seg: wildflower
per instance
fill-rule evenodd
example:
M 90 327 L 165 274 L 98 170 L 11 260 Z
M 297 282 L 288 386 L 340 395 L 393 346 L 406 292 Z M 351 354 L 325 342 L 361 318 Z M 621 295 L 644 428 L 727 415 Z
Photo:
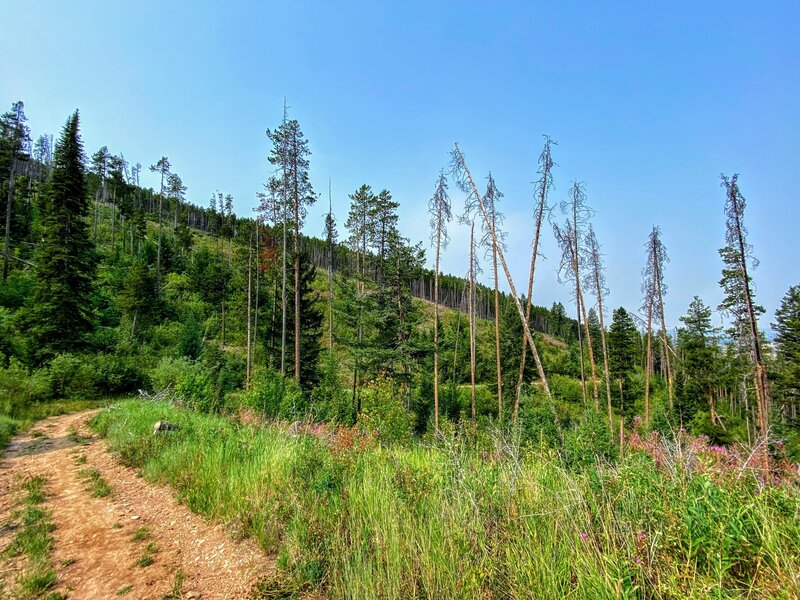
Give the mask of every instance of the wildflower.
M 586 532 L 581 532 L 579 535 L 580 539 L 584 542 L 587 541 L 589 536 L 588 535 Z

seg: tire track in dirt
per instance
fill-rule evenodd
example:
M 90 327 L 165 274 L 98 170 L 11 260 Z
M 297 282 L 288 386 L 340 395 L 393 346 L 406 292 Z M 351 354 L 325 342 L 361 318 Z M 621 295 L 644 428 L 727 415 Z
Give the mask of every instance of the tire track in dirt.
M 58 573 L 57 589 L 68 593 L 70 598 L 86 600 L 106 600 L 127 589 L 122 598 L 161 599 L 172 592 L 177 578 L 182 578 L 182 594 L 175 598 L 232 599 L 246 598 L 256 582 L 273 571 L 273 561 L 250 539 L 235 541 L 220 524 L 211 523 L 178 503 L 171 488 L 148 483 L 110 454 L 102 441 L 87 430 L 84 423 L 95 411 L 49 418 L 37 424 L 28 434 L 15 438 L 10 444 L 0 465 L 0 523 L 7 522 L 13 510 L 15 486 L 26 476 L 46 475 L 50 497 L 46 504 L 53 514 L 55 545 L 52 558 Z M 92 498 L 78 471 L 89 468 L 97 469 L 114 490 L 108 497 Z M 134 564 L 150 541 L 158 546 L 152 566 L 141 567 Z M 9 544 L 14 533 L 0 529 L 0 550 Z M 147 539 L 133 540 L 133 533 L 147 527 Z M 85 464 L 78 464 L 78 456 L 85 456 Z M 69 434 L 78 430 L 81 439 Z

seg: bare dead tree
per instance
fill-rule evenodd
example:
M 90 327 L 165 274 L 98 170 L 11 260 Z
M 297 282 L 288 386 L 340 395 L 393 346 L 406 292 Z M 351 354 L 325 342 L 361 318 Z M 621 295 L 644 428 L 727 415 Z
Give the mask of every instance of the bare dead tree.
M 673 406 L 674 390 L 674 379 L 671 355 L 672 350 L 669 343 L 665 319 L 664 298 L 667 292 L 667 287 L 664 282 L 664 266 L 669 260 L 666 250 L 661 240 L 660 228 L 653 226 L 648 242 L 649 262 L 652 272 L 651 276 L 652 282 L 652 295 L 654 300 L 652 304 L 652 310 L 658 310 L 661 326 L 660 339 L 662 348 L 663 362 L 666 371 L 668 386 L 668 397 L 671 408 Z
M 596 371 L 591 335 L 588 326 L 588 318 L 582 291 L 581 269 L 585 261 L 584 232 L 592 212 L 586 204 L 586 197 L 583 184 L 575 181 L 570 190 L 568 199 L 561 202 L 561 210 L 566 219 L 563 229 L 557 224 L 553 224 L 555 236 L 562 250 L 562 255 L 559 271 L 559 278 L 563 281 L 570 281 L 574 286 L 574 293 L 578 326 L 578 337 L 580 352 L 581 375 L 584 401 L 585 406 L 587 402 L 585 367 L 581 322 L 583 326 L 591 373 L 595 408 L 599 410 L 599 395 Z
M 503 215 L 497 209 L 497 203 L 503 195 L 497 188 L 495 181 L 490 173 L 488 177 L 487 188 L 484 197 L 484 202 L 488 212 L 491 227 L 483 226 L 484 236 L 481 244 L 491 249 L 494 295 L 494 318 L 497 386 L 498 412 L 498 419 L 502 421 L 503 405 L 500 335 L 500 313 L 498 267 L 498 250 L 501 245 L 504 249 L 505 235 L 499 228 L 503 221 Z M 495 235 L 491 235 L 492 230 Z
M 722 185 L 726 190 L 725 212 L 726 216 L 726 244 L 736 252 L 743 283 L 743 293 L 737 298 L 730 298 L 734 302 L 744 305 L 749 323 L 753 350 L 751 355 L 754 369 L 754 376 L 757 406 L 756 418 L 761 439 L 765 440 L 768 434 L 771 396 L 764 363 L 751 286 L 751 278 L 748 271 L 748 262 L 755 267 L 757 263 L 753 256 L 752 246 L 747 242 L 747 230 L 744 223 L 744 213 L 746 202 L 738 185 L 738 174 L 733 174 L 730 178 L 721 174 Z
M 476 272 L 479 267 L 476 262 L 474 226 L 474 222 L 471 223 L 469 266 L 469 325 L 470 347 L 471 394 L 471 418 L 473 430 L 476 428 L 476 343 L 475 310 L 475 288 Z
M 431 231 L 431 241 L 435 248 L 434 283 L 434 409 L 435 431 L 439 431 L 439 279 L 441 251 L 447 247 L 449 240 L 447 225 L 452 218 L 451 204 L 447 192 L 447 179 L 442 169 L 439 176 L 435 193 L 429 202 L 429 208 Z
M 247 295 L 247 315 L 246 334 L 247 340 L 246 363 L 246 388 L 250 389 L 251 373 L 251 341 L 252 303 L 252 272 L 253 236 L 251 232 L 248 251 L 248 272 Z
M 551 155 L 551 145 L 555 143 L 545 134 L 544 148 L 539 158 L 539 179 L 535 182 L 534 193 L 536 200 L 534 211 L 534 236 L 526 301 L 525 320 L 530 323 L 534 279 L 536 263 L 539 251 L 541 228 L 544 215 L 550 211 L 550 207 L 547 203 L 548 194 L 553 186 L 551 171 L 554 165 Z M 521 342 L 521 357 L 515 393 L 515 399 L 513 413 L 513 422 L 516 423 L 518 416 L 521 392 L 526 362 L 527 348 L 526 341 L 523 335 Z
M 587 278 L 587 285 L 595 291 L 600 326 L 601 344 L 603 356 L 603 364 L 607 401 L 607 408 L 609 423 L 609 431 L 613 431 L 613 417 L 608 356 L 608 349 L 605 332 L 603 299 L 607 296 L 608 292 L 600 247 L 593 228 L 590 223 L 587 231 L 586 242 L 588 263 Z
M 490 219 L 482 198 L 473 177 L 459 148 L 456 144 L 452 153 L 452 171 L 456 177 L 460 189 L 467 194 L 467 205 L 473 204 L 479 208 L 485 222 L 489 227 L 493 243 L 497 246 L 497 236 Z M 548 398 L 552 398 L 551 393 L 538 351 L 527 321 L 502 250 L 499 246 L 497 252 L 509 286 L 511 294 L 517 308 L 519 316 L 522 322 L 524 332 L 532 353 L 543 388 Z

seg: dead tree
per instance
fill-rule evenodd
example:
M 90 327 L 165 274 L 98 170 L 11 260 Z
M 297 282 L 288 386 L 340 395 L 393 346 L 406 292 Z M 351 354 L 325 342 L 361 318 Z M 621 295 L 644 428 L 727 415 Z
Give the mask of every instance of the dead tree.
M 443 169 L 439 176 L 436 191 L 429 202 L 429 209 L 431 230 L 431 241 L 435 248 L 434 283 L 434 409 L 435 431 L 439 431 L 439 279 L 441 250 L 447 247 L 449 240 L 447 224 L 452 218 L 451 204 L 447 192 L 447 180 Z
M 468 303 L 469 317 L 470 355 L 471 387 L 471 419 L 473 430 L 476 426 L 476 345 L 475 320 L 475 283 L 477 266 L 476 263 L 474 233 L 474 222 L 471 223 L 469 266 L 469 299 Z
M 253 237 L 251 233 L 248 251 L 248 265 L 247 304 L 247 315 L 246 334 L 247 340 L 246 363 L 246 388 L 250 389 L 251 371 L 251 362 L 252 354 L 251 345 L 252 297 L 252 271 Z
M 603 358 L 603 364 L 607 401 L 607 408 L 609 423 L 609 431 L 613 431 L 613 417 L 608 356 L 608 349 L 605 332 L 603 300 L 608 293 L 600 248 L 593 228 L 590 223 L 587 231 L 586 242 L 588 263 L 587 284 L 595 292 L 596 296 L 600 327 L 601 343 Z
M 538 256 L 542 221 L 545 213 L 549 212 L 550 208 L 547 202 L 547 196 L 553 185 L 551 172 L 554 165 L 551 155 L 551 146 L 554 142 L 546 134 L 544 147 L 539 158 L 539 178 L 535 184 L 534 195 L 536 199 L 536 204 L 534 210 L 534 236 L 526 301 L 525 320 L 530 323 L 534 279 L 536 262 Z M 521 357 L 515 393 L 515 399 L 513 413 L 513 422 L 516 423 L 518 416 L 521 392 L 526 362 L 527 348 L 526 340 L 523 335 L 521 342 Z
M 491 172 L 488 177 L 487 188 L 483 198 L 488 211 L 491 227 L 484 227 L 484 238 L 481 245 L 491 248 L 494 292 L 494 312 L 496 363 L 498 409 L 498 419 L 502 421 L 503 405 L 501 358 L 500 333 L 500 313 L 498 267 L 498 250 L 500 246 L 504 247 L 505 233 L 499 230 L 498 226 L 502 224 L 503 216 L 497 209 L 497 203 L 503 195 L 497 188 Z M 491 231 L 495 231 L 495 236 L 491 237 Z
M 485 222 L 489 227 L 493 243 L 497 244 L 497 236 L 491 222 L 482 198 L 472 175 L 467 166 L 463 155 L 456 143 L 452 155 L 452 168 L 460 189 L 467 194 L 467 204 L 474 203 L 479 208 Z M 519 316 L 522 322 L 524 332 L 532 353 L 542 385 L 548 399 L 552 399 L 552 397 L 537 348 L 528 324 L 507 264 L 502 249 L 498 247 L 497 252 L 509 286 L 511 295 L 517 308 Z
M 580 362 L 584 404 L 587 405 L 586 379 L 581 322 L 583 326 L 591 372 L 595 408 L 599 410 L 599 394 L 591 334 L 588 327 L 588 318 L 582 291 L 581 268 L 585 260 L 584 243 L 584 229 L 591 212 L 586 203 L 586 198 L 582 183 L 574 181 L 569 194 L 569 199 L 561 202 L 561 210 L 566 218 L 563 229 L 554 223 L 554 234 L 562 250 L 562 256 L 559 271 L 559 278 L 573 283 L 578 327 L 578 339 L 580 351 Z
M 674 379 L 671 355 L 671 349 L 668 338 L 665 318 L 664 297 L 668 291 L 664 281 L 664 264 L 670 261 L 660 237 L 660 231 L 658 227 L 654 227 L 651 233 L 650 241 L 653 265 L 653 276 L 655 297 L 657 301 L 654 307 L 658 307 L 661 325 L 661 339 L 663 358 L 668 384 L 668 397 L 671 408 L 674 401 Z
M 748 270 L 748 262 L 752 261 L 753 266 L 758 265 L 753 256 L 752 246 L 747 242 L 747 230 L 744 223 L 744 213 L 746 202 L 738 187 L 738 174 L 733 174 L 730 178 L 721 174 L 722 185 L 726 190 L 725 212 L 726 216 L 726 244 L 735 251 L 741 273 L 743 293 L 732 301 L 744 306 L 749 324 L 752 343 L 752 357 L 757 406 L 756 418 L 761 439 L 766 440 L 768 433 L 771 396 L 764 363 L 751 286 L 751 280 Z

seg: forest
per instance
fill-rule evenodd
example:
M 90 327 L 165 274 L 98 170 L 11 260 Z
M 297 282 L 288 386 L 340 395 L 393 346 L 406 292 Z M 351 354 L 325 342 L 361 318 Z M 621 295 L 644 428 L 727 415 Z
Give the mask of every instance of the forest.
M 411 598 L 792 597 L 800 596 L 800 283 L 789 288 L 773 316 L 756 299 L 757 251 L 748 241 L 747 218 L 765 199 L 745 199 L 748 184 L 735 173 L 721 174 L 717 213 L 727 232 L 719 242 L 721 304 L 712 307 L 696 295 L 677 324 L 667 323 L 670 259 L 658 225 L 624 258 L 641 264 L 640 306 L 610 306 L 602 241 L 595 233 L 595 214 L 583 184 L 574 181 L 556 198 L 558 144 L 544 135 L 530 179 L 529 270 L 524 281 L 511 277 L 503 214 L 503 194 L 491 174 L 472 172 L 467 149 L 453 144 L 449 163 L 431 167 L 429 213 L 419 219 L 416 244 L 398 228 L 398 200 L 367 182 L 350 192 L 348 214 L 333 214 L 330 191 L 314 189 L 310 175 L 314 164 L 306 134 L 286 108 L 264 137 L 264 183 L 252 215 L 235 215 L 232 195 L 218 191 L 200 202 L 164 156 L 143 157 L 153 165 L 134 163 L 107 147 L 84 149 L 78 110 L 68 116 L 61 132 L 32 139 L 21 100 L 0 117 L 0 195 L 4 208 L 3 277 L 0 286 L 0 446 L 50 414 L 104 406 L 88 423 L 124 464 L 171 488 L 193 512 L 230 524 L 276 559 L 277 568 L 257 583 L 251 597 Z M 449 250 L 448 228 L 458 221 L 470 228 L 469 259 L 461 275 L 441 273 L 441 258 Z M 536 274 L 554 263 L 571 303 L 546 302 L 537 295 Z M 306 213 L 315 202 L 328 205 L 324 231 L 308 231 Z M 546 235 L 556 241 L 561 255 L 543 264 L 540 247 Z M 50 597 L 56 579 L 18 597 Z M 154 422 L 175 423 L 173 435 L 153 436 Z M 144 168 L 161 182 L 153 190 L 139 183 Z M 44 552 L 38 568 L 58 570 Z

